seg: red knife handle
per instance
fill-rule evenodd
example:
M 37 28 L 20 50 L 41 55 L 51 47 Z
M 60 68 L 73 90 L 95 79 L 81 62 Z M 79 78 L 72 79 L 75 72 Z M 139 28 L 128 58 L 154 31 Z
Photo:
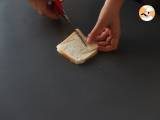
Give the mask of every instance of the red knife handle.
M 49 9 L 53 10 L 58 12 L 59 15 L 64 16 L 64 8 L 61 1 L 59 0 L 48 0 L 48 5 Z
M 57 12 L 62 16 L 64 16 L 64 8 L 61 1 L 59 0 L 54 0 L 54 7 Z

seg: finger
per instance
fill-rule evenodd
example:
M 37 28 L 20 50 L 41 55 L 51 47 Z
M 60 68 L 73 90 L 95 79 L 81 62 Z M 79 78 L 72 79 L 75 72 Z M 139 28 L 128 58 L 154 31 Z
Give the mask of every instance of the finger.
M 112 37 L 112 33 L 111 30 L 108 30 L 108 36 Z
M 105 28 L 101 31 L 103 32 L 107 29 Z
M 99 41 L 101 42 L 97 42 L 98 46 L 104 46 L 104 48 L 107 44 L 107 42 L 105 41 Z
M 32 5 L 33 9 L 36 9 L 36 1 L 30 0 L 28 0 L 31 5 Z
M 103 32 L 98 36 L 95 38 L 95 41 L 103 41 L 107 38 L 109 34 L 108 35 L 108 31 L 105 31 Z
M 105 52 L 109 52 L 117 49 L 118 44 L 116 44 L 116 42 L 117 40 L 110 39 L 110 41 L 108 38 L 108 42 L 106 39 L 106 45 L 102 44 L 104 45 L 99 45 L 98 48 L 99 51 Z
M 94 40 L 95 42 L 96 37 L 103 32 L 105 27 L 104 28 L 104 24 L 100 24 L 98 21 L 95 26 L 88 36 L 87 41 L 89 43 L 93 42 Z
M 52 11 L 48 9 L 45 9 L 44 11 L 44 15 L 55 20 L 60 18 L 60 17 L 57 13 L 56 11 Z
M 111 45 L 112 37 L 113 36 L 108 36 L 106 39 L 107 45 Z
M 109 52 L 113 50 L 111 46 L 109 45 L 107 46 L 98 46 L 98 50 L 104 52 Z
M 106 27 L 105 26 L 103 33 L 105 31 L 109 33 L 111 31 L 110 28 Z
M 100 41 L 105 41 L 103 40 L 108 41 L 112 38 L 111 30 L 109 28 L 105 28 L 104 32 L 101 33 L 101 35 L 97 36 L 96 40 L 97 42 Z
M 37 10 L 38 14 L 41 15 L 42 15 L 42 14 L 41 10 Z
M 113 36 L 108 36 L 106 39 L 106 41 L 111 41 L 112 37 Z

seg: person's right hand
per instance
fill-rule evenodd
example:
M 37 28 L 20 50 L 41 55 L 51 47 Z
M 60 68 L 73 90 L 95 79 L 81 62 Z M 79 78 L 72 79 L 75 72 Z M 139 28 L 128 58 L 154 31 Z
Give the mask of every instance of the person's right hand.
M 118 45 L 120 37 L 120 22 L 119 18 L 120 20 L 118 13 L 114 18 L 110 24 L 104 24 L 104 26 L 102 26 L 99 24 L 97 24 L 88 36 L 88 42 L 94 42 L 98 44 L 98 49 L 99 51 L 108 52 L 116 50 L 118 47 Z M 107 19 L 106 22 L 104 23 L 107 23 Z
M 89 43 L 90 43 L 94 42 L 98 44 L 98 49 L 99 51 L 108 52 L 112 51 L 117 49 L 120 37 L 120 10 L 122 2 L 122 0 L 106 0 L 106 1 L 101 11 L 98 19 L 96 24 L 88 36 L 87 41 Z
M 58 15 L 56 10 L 52 9 L 51 10 L 48 6 L 48 0 L 29 0 L 29 1 L 34 9 L 41 15 L 46 16 L 52 19 L 59 19 L 59 15 Z

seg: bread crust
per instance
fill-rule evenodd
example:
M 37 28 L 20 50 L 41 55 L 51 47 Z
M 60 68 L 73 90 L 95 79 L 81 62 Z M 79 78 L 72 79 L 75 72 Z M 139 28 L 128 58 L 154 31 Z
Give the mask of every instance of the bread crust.
M 80 63 L 73 59 L 64 52 L 59 50 L 58 48 L 57 50 L 61 55 L 72 63 L 76 64 L 80 64 Z
M 77 64 L 83 64 L 84 63 L 89 59 L 95 56 L 98 52 L 97 50 L 92 51 L 95 52 L 91 54 L 87 59 L 78 61 L 74 59 L 73 59 L 64 52 L 59 49 L 56 50 L 61 54 L 61 55 L 72 63 Z

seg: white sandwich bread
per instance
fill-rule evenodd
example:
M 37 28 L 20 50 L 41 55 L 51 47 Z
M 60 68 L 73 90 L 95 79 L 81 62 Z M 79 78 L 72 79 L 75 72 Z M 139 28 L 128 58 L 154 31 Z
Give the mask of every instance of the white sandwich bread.
M 78 29 L 74 29 L 76 30 L 68 37 L 62 42 L 61 43 L 57 45 L 57 51 L 67 59 L 73 63 L 76 64 L 81 64 L 85 62 L 90 58 L 96 55 L 97 51 L 97 44 L 93 43 L 94 44 L 87 44 L 86 42 L 86 38 L 82 32 Z M 81 41 L 83 40 L 86 44 L 86 45 Z

